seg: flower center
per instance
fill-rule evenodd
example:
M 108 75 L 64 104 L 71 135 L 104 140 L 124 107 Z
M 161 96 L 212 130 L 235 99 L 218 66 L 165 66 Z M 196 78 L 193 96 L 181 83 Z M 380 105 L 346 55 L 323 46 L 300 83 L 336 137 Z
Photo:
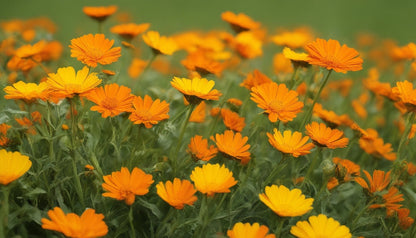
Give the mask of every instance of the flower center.
M 102 102 L 102 107 L 106 108 L 110 110 L 114 109 L 118 107 L 118 103 L 119 104 L 117 99 L 112 97 L 106 97 Z

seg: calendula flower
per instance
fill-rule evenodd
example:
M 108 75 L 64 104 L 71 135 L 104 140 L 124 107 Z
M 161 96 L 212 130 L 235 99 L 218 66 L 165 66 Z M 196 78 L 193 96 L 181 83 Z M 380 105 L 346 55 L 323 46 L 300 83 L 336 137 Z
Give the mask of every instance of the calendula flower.
M 343 225 L 340 225 L 340 223 L 332 218 L 328 218 L 325 214 L 320 214 L 317 216 L 313 216 L 309 217 L 309 221 L 298 221 L 295 226 L 292 226 L 290 232 L 293 235 L 299 238 L 348 238 L 352 237 L 349 228 Z
M 15 55 L 18 57 L 24 59 L 30 58 L 37 62 L 43 61 L 42 60 L 41 54 L 46 45 L 46 42 L 42 40 L 32 45 L 28 44 L 29 45 L 24 45 L 15 50 Z
M 241 32 L 236 36 L 234 40 L 233 45 L 235 49 L 239 54 L 242 58 L 251 59 L 255 58 L 262 55 L 263 54 L 262 47 L 262 42 L 251 32 Z
M 208 54 L 201 50 L 198 50 L 187 55 L 185 59 L 181 61 L 182 66 L 183 65 L 189 70 L 195 71 L 199 73 L 200 75 L 205 76 L 209 74 L 213 74 L 219 77 L 224 68 L 223 64 L 207 56 L 207 55 Z
M 308 55 L 309 54 L 303 53 L 297 53 L 289 48 L 287 47 L 286 46 L 283 50 L 283 54 L 287 59 L 291 60 L 292 64 L 296 67 L 300 67 L 298 66 L 304 67 L 308 67 L 309 65 L 308 61 L 307 63 Z
M 31 135 L 35 135 L 37 133 L 35 127 L 33 126 L 33 122 L 28 118 L 26 117 L 22 117 L 24 118 L 15 118 L 16 122 L 24 128 L 26 133 L 30 134 Z
M 251 223 L 244 223 L 238 222 L 233 226 L 232 230 L 228 230 L 226 235 L 230 238 L 275 238 L 275 234 L 267 234 L 269 230 L 268 226 L 262 225 L 258 224 L 260 223 L 249 224 Z
M 246 144 L 248 140 L 248 137 L 243 137 L 239 132 L 235 133 L 231 130 L 227 130 L 222 134 L 216 134 L 215 137 L 211 136 L 211 140 L 215 142 L 217 146 L 219 151 L 223 153 L 226 156 L 233 159 L 240 160 L 242 164 L 247 164 L 250 159 L 250 155 L 251 155 L 249 151 L 250 145 Z
M 155 54 L 171 55 L 176 51 L 178 50 L 178 47 L 175 41 L 171 38 L 164 36 L 160 36 L 159 32 L 155 31 L 149 31 L 142 35 L 143 39 L 146 44 L 147 45 L 152 49 Z
M 147 64 L 147 62 L 138 58 L 133 58 L 133 59 L 128 69 L 128 73 L 131 78 L 136 78 L 142 73 L 145 68 Z
M 241 132 L 245 126 L 245 118 L 238 115 L 239 114 L 228 109 L 223 108 L 222 110 L 221 108 L 221 116 L 223 119 L 224 125 L 229 129 L 237 132 Z
M 183 94 L 187 101 L 191 104 L 199 104 L 203 100 L 218 100 L 222 94 L 217 90 L 212 89 L 216 83 L 212 80 L 208 80 L 205 78 L 196 78 L 190 79 L 174 77 L 171 83 L 172 86 Z
M 392 90 L 393 94 L 397 96 L 404 104 L 405 105 L 407 110 L 412 112 L 416 112 L 416 89 L 413 89 L 413 84 L 406 80 L 405 81 L 396 83 L 396 87 L 392 88 Z
M 193 159 L 198 160 L 208 161 L 214 157 L 215 157 L 219 150 L 212 145 L 208 147 L 208 141 L 207 139 L 203 139 L 201 135 L 197 135 L 191 138 L 191 140 L 190 145 L 189 143 L 187 152 L 190 153 Z
M 96 88 L 85 94 L 86 98 L 98 105 L 91 107 L 91 111 L 97 111 L 101 114 L 103 118 L 107 118 L 108 116 L 113 117 L 125 112 L 131 111 L 132 105 L 132 101 L 134 100 L 135 96 L 131 94 L 131 89 L 114 83 L 103 86 L 105 87 Z
M 313 209 L 312 205 L 314 200 L 313 198 L 305 198 L 300 189 L 296 189 L 290 190 L 286 187 L 282 185 L 279 186 L 275 185 L 270 186 L 266 186 L 265 193 L 259 194 L 260 200 L 274 212 L 278 215 L 282 217 L 290 217 L 301 216 Z
M 26 83 L 22 81 L 18 81 L 20 82 L 15 83 L 11 86 L 7 86 L 3 89 L 6 93 L 7 94 L 3 97 L 7 99 L 12 99 L 16 100 L 19 99 L 23 100 L 27 103 L 32 103 L 38 99 L 45 100 L 47 96 L 48 85 L 46 82 L 42 82 L 38 84 L 32 83 Z
M 0 184 L 7 185 L 15 180 L 19 178 L 29 170 L 32 164 L 28 156 L 23 155 L 19 152 L 10 152 L 3 149 L 0 152 Z
M 232 12 L 228 11 L 221 13 L 221 19 L 229 23 L 235 32 L 240 33 L 238 32 L 256 29 L 260 27 L 260 23 L 256 22 L 250 18 L 250 17 L 243 13 L 240 13 L 236 14 Z
M 104 34 L 97 34 L 93 35 L 89 34 L 71 40 L 71 45 L 68 46 L 71 48 L 71 57 L 76 57 L 78 61 L 91 67 L 96 67 L 98 63 L 102 65 L 107 65 L 117 61 L 121 54 L 121 47 L 112 47 L 115 41 L 113 40 L 106 39 Z
M 379 81 L 379 73 L 377 69 L 375 68 L 371 68 L 368 73 L 369 75 L 366 79 L 362 80 L 365 87 L 376 95 L 380 95 L 389 99 L 390 100 L 395 101 L 399 100 L 398 95 L 394 94 L 391 87 L 390 83 L 387 82 L 383 83 Z
M 250 90 L 254 87 L 263 84 L 268 83 L 272 83 L 273 81 L 267 76 L 259 71 L 260 70 L 255 69 L 252 73 L 249 73 L 245 79 L 240 85 L 241 86 L 246 88 Z
M 303 47 L 312 40 L 312 34 L 309 29 L 304 28 L 300 28 L 294 31 L 286 31 L 273 36 L 271 39 L 275 44 L 288 47 L 292 49 Z
M 201 167 L 195 167 L 191 174 L 190 179 L 194 182 L 196 189 L 200 192 L 209 196 L 213 196 L 217 193 L 229 193 L 231 187 L 235 185 L 238 182 L 233 178 L 233 173 L 226 168 L 225 165 L 213 164 L 205 164 Z
M 177 178 L 174 178 L 173 183 L 170 181 L 165 182 L 167 183 L 160 182 L 156 185 L 157 193 L 161 198 L 172 206 L 177 209 L 183 209 L 185 204 L 192 206 L 197 199 L 198 198 L 194 195 L 197 191 L 189 180 L 181 180 Z
M 326 110 L 323 108 L 321 104 L 317 103 L 316 103 L 313 109 L 313 111 L 314 115 L 320 118 L 332 128 L 339 127 L 337 126 L 344 125 L 349 125 L 353 123 L 352 121 L 347 114 L 339 115 L 337 115 L 334 111 Z
M 269 139 L 269 143 L 275 148 L 285 154 L 289 154 L 295 157 L 298 157 L 304 155 L 309 154 L 311 149 L 315 147 L 313 143 L 307 143 L 309 139 L 308 135 L 303 138 L 301 133 L 296 131 L 292 133 L 290 130 L 287 130 L 282 133 L 275 128 L 274 129 L 274 134 L 266 133 Z
M 149 28 L 150 24 L 148 23 L 137 24 L 133 23 L 129 23 L 127 24 L 123 24 L 117 25 L 111 28 L 110 31 L 113 33 L 117 34 L 122 37 L 128 40 L 130 40 L 137 36 L 138 35 L 144 32 Z
M 257 106 L 265 110 L 264 112 L 269 115 L 267 116 L 271 122 L 275 122 L 278 120 L 285 122 L 292 121 L 301 110 L 303 108 L 304 104 L 298 100 L 298 95 L 296 91 L 290 90 L 287 88 L 285 84 L 277 84 L 273 82 L 259 85 L 251 89 L 251 100 L 257 103 Z
M 382 195 L 382 196 L 384 203 L 378 204 L 373 204 L 368 207 L 372 209 L 381 208 L 386 208 L 386 212 L 388 216 L 390 216 L 394 214 L 394 212 L 399 210 L 403 205 L 398 203 L 404 200 L 403 196 L 396 187 L 392 186 L 390 188 L 387 193 Z
M 88 16 L 95 20 L 99 21 L 99 22 L 103 21 L 113 14 L 117 11 L 117 6 L 111 5 L 113 6 L 99 6 L 97 7 L 87 6 L 83 8 L 83 12 Z
M 285 57 L 283 53 L 278 53 L 274 55 L 273 60 L 273 66 L 274 72 L 279 78 L 279 76 L 284 78 L 282 79 L 286 79 L 284 77 L 286 74 L 293 73 L 294 69 L 292 62 L 287 58 Z
M 363 178 L 359 177 L 354 178 L 354 179 L 358 184 L 369 192 L 372 193 L 378 192 L 384 190 L 389 184 L 391 180 L 390 176 L 391 170 L 386 173 L 384 171 L 378 170 L 374 170 L 373 172 L 373 176 L 372 176 L 365 170 L 363 170 L 363 171 L 367 178 L 368 182 L 366 182 Z
M 362 69 L 363 60 L 359 57 L 359 53 L 355 49 L 347 47 L 345 44 L 341 46 L 339 42 L 336 40 L 329 39 L 328 41 L 321 39 L 317 38 L 315 41 L 306 45 L 305 48 L 308 53 L 308 60 L 309 64 L 313 65 L 317 65 L 325 68 L 329 70 L 333 70 L 339 72 L 345 73 L 348 71 L 358 71 Z
M 51 230 L 59 232 L 63 234 L 67 237 L 74 237 L 72 238 L 83 237 L 87 238 L 100 237 L 105 236 L 108 232 L 108 228 L 104 221 L 104 215 L 95 213 L 95 209 L 86 209 L 80 217 L 74 213 L 65 214 L 61 208 L 55 207 L 54 209 L 48 211 L 48 215 L 51 220 L 44 218 L 41 219 L 42 227 L 44 229 Z
M 110 175 L 103 176 L 104 182 L 102 185 L 103 189 L 108 192 L 101 194 L 105 197 L 113 198 L 119 200 L 124 200 L 127 205 L 131 205 L 134 203 L 136 195 L 144 195 L 148 193 L 150 185 L 154 182 L 151 175 L 146 173 L 140 169 L 135 167 L 130 174 L 129 170 L 125 167 L 122 167 L 120 171 L 112 172 L 112 174 Z
M 414 222 L 414 219 L 410 217 L 409 218 L 410 210 L 406 208 L 401 208 L 397 210 L 397 212 L 399 220 L 399 226 L 404 230 L 405 230 L 411 227 Z
M 332 129 L 326 126 L 324 123 L 313 122 L 310 124 L 306 125 L 307 134 L 311 137 L 312 141 L 319 146 L 323 147 L 327 147 L 332 149 L 339 148 L 343 148 L 347 146 L 348 142 L 348 138 L 342 136 L 344 136 L 344 135 L 342 131 L 336 129 Z
M 140 96 L 134 98 L 133 103 L 133 108 L 129 117 L 130 120 L 136 124 L 143 124 L 147 128 L 153 127 L 153 125 L 158 124 L 158 122 L 169 118 L 168 111 L 169 113 L 169 104 L 165 101 L 160 101 L 160 99 L 153 101 L 151 97 L 147 95 L 145 95 L 143 100 Z
M 392 145 L 389 143 L 384 143 L 383 139 L 378 137 L 378 132 L 375 130 L 370 128 L 366 130 L 364 130 L 365 134 L 364 135 L 360 137 L 359 142 L 360 148 L 361 148 L 366 152 L 371 155 L 375 156 L 377 158 L 384 158 L 390 161 L 394 161 L 397 157 L 396 153 L 392 152 L 393 150 Z
M 59 68 L 56 74 L 52 73 L 48 74 L 48 78 L 46 82 L 51 90 L 51 94 L 56 95 L 54 96 L 64 98 L 66 97 L 70 98 L 77 94 L 77 95 L 86 93 L 93 89 L 101 83 L 101 79 L 97 78 L 97 73 L 89 73 L 89 68 L 84 65 L 84 68 L 76 72 L 73 67 L 67 67 Z

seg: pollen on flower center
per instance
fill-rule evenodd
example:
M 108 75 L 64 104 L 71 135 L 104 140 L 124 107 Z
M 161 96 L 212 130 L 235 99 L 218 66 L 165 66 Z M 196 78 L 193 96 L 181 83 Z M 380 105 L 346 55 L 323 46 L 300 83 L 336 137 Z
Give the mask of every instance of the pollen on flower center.
M 284 109 L 284 105 L 282 101 L 278 100 L 272 100 L 269 105 L 270 107 L 276 111 L 280 111 L 280 110 Z
M 118 107 L 119 103 L 117 99 L 118 98 L 109 97 L 107 97 L 103 99 L 102 104 L 103 107 L 108 109 L 110 110 Z

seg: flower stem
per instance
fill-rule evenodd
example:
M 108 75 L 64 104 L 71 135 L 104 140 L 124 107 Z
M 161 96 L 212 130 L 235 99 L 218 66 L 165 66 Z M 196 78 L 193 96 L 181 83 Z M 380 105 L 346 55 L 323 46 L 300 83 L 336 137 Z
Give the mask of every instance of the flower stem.
M 264 187 L 270 183 L 274 179 L 276 175 L 286 167 L 288 163 L 287 164 L 288 158 L 288 154 L 283 154 L 282 158 L 279 162 L 273 169 L 271 173 L 269 175 L 265 180 L 263 184 L 262 183 L 262 187 Z
M 416 114 L 413 112 L 409 112 L 409 113 L 407 116 L 405 129 L 400 141 L 397 153 L 398 159 L 402 159 L 403 158 L 401 155 L 403 146 L 407 140 L 413 124 L 415 117 Z
M 10 187 L 8 186 L 4 186 L 2 187 L 3 199 L 4 197 L 3 201 L 0 202 L 1 206 L 0 215 L 0 238 L 5 238 L 7 237 L 8 225 L 9 204 L 9 199 Z
M 285 218 L 283 217 L 278 216 L 277 219 L 277 224 L 275 232 L 277 238 L 280 238 L 281 237 L 281 233 L 283 228 L 283 225 L 285 221 Z
M 304 183 L 303 181 L 302 186 L 311 175 L 317 164 L 319 159 L 317 159 L 321 156 L 322 150 L 322 149 L 323 148 L 319 147 L 318 146 L 316 154 L 312 159 L 311 163 L 308 169 L 304 178 Z
M 293 89 L 296 85 L 296 78 L 299 66 L 294 66 L 294 71 L 291 77 L 289 90 Z
M 188 108 L 188 111 L 184 121 L 183 122 L 181 128 L 180 134 L 177 143 L 178 141 L 174 154 L 174 165 L 173 172 L 174 170 L 174 175 L 176 174 L 178 155 L 179 151 L 181 147 L 183 138 L 185 133 L 186 128 L 189 122 L 190 117 L 196 105 L 192 104 L 190 104 Z
M 133 218 L 133 205 L 130 205 L 130 207 L 128 217 L 131 230 L 131 234 L 132 236 L 130 237 L 136 237 L 135 232 L 135 230 L 133 220 L 134 216 Z
M 350 225 L 352 231 L 353 230 L 354 230 L 355 225 L 358 221 L 359 219 L 370 206 L 375 201 L 377 197 L 373 197 L 375 198 L 371 199 L 369 203 L 361 210 L 357 216 L 352 222 L 351 227 Z

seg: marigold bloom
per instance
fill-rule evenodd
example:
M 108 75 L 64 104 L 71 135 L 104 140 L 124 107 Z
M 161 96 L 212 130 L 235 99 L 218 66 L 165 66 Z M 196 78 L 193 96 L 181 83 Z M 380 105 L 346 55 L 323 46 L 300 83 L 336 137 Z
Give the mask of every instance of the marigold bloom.
M 396 83 L 396 87 L 392 88 L 392 90 L 393 94 L 397 96 L 404 104 L 406 106 L 407 110 L 412 112 L 416 112 L 416 89 L 413 89 L 413 84 L 406 80 L 405 81 Z
M 271 122 L 275 122 L 278 120 L 285 122 L 292 121 L 301 110 L 303 108 L 304 104 L 298 100 L 298 95 L 296 91 L 288 89 L 285 84 L 278 84 L 274 83 L 270 83 L 262 84 L 252 88 L 251 96 L 251 100 L 257 103 L 257 106 L 265 110 L 268 115 L 268 117 Z
M 133 39 L 133 38 L 142 33 L 146 31 L 150 26 L 150 24 L 148 23 L 137 24 L 133 23 L 129 23 L 127 24 L 123 24 L 117 25 L 111 28 L 110 31 L 113 33 L 117 34 L 126 39 L 129 40 Z
M 143 100 L 140 96 L 134 98 L 133 103 L 133 107 L 132 112 L 129 118 L 135 124 L 143 124 L 147 128 L 153 127 L 153 125 L 158 124 L 158 122 L 169 118 L 168 111 L 169 113 L 169 104 L 165 101 L 160 101 L 160 99 L 153 101 L 149 95 L 145 95 Z
M 41 53 L 45 47 L 46 46 L 46 42 L 42 40 L 32 45 L 28 44 L 29 45 L 24 45 L 15 50 L 15 55 L 18 57 L 23 59 L 30 58 L 31 58 L 37 62 L 43 61 L 42 60 Z
M 284 77 L 286 74 L 293 73 L 294 69 L 292 61 L 285 57 L 283 53 L 278 53 L 274 55 L 273 60 L 273 67 L 274 73 L 279 77 L 283 77 L 281 78 L 285 79 Z
M 207 56 L 207 54 L 203 51 L 201 50 L 190 53 L 185 59 L 181 61 L 181 64 L 185 66 L 188 70 L 197 71 L 200 75 L 204 76 L 209 74 L 213 74 L 217 76 L 218 77 L 220 76 L 224 68 L 223 64 Z
M 51 220 L 44 218 L 41 219 L 42 227 L 44 229 L 56 231 L 62 233 L 67 237 L 83 237 L 87 238 L 100 237 L 105 236 L 108 232 L 108 228 L 104 221 L 104 215 L 95 213 L 95 209 L 86 209 L 80 217 L 74 213 L 65 214 L 60 207 L 55 207 L 54 209 L 48 211 L 48 215 Z
M 259 226 L 261 225 L 258 223 L 251 224 L 249 223 L 244 223 L 238 222 L 233 226 L 232 230 L 228 230 L 226 235 L 230 238 L 275 238 L 275 234 L 267 234 L 269 230 L 268 226 L 263 225 Z
M 365 87 L 376 95 L 380 95 L 389 99 L 390 100 L 395 101 L 399 100 L 398 96 L 393 93 L 390 83 L 386 82 L 385 83 L 379 82 L 379 73 L 377 69 L 375 68 L 371 68 L 368 73 L 369 75 L 367 78 L 363 80 L 363 83 Z
M 401 208 L 397 210 L 397 212 L 399 220 L 399 226 L 404 230 L 408 229 L 414 223 L 414 219 L 410 217 L 409 218 L 410 210 L 406 208 Z
M 19 178 L 29 170 L 32 164 L 28 156 L 23 155 L 19 152 L 10 152 L 3 149 L 0 152 L 0 184 L 7 185 L 15 180 Z
M 262 42 L 251 32 L 240 32 L 235 38 L 233 44 L 234 42 L 234 47 L 241 57 L 249 59 L 252 59 L 262 55 L 263 54 L 262 47 Z
M 7 86 L 3 89 L 6 93 L 5 97 L 3 98 L 10 99 L 19 99 L 23 100 L 27 103 L 31 103 L 38 99 L 44 100 L 46 99 L 46 95 L 48 88 L 48 84 L 44 82 L 38 83 L 40 84 L 30 83 L 26 83 L 22 81 L 18 81 L 20 82 L 15 83 L 11 86 Z
M 104 87 L 96 88 L 85 95 L 87 99 L 98 105 L 91 107 L 91 111 L 97 111 L 103 115 L 100 115 L 104 118 L 117 116 L 123 112 L 131 111 L 132 103 L 135 96 L 131 94 L 131 89 L 127 87 L 123 86 L 119 86 L 119 85 L 114 83 L 114 84 L 105 85 Z
M 378 137 L 378 134 L 376 130 L 370 128 L 366 130 L 365 131 L 366 134 L 362 136 L 359 140 L 359 144 L 362 149 L 369 154 L 374 156 L 377 158 L 384 158 L 388 160 L 392 161 L 396 160 L 397 156 L 397 154 L 391 151 L 393 151 L 392 145 L 389 143 L 384 143 L 383 139 Z
M 221 109 L 221 116 L 223 119 L 224 125 L 229 129 L 237 132 L 241 132 L 245 126 L 245 119 L 244 117 L 240 117 L 239 114 L 228 109 Z
M 228 11 L 221 13 L 221 19 L 229 23 L 235 32 L 240 33 L 238 32 L 256 29 L 260 27 L 260 23 L 253 21 L 250 17 L 243 13 L 240 13 L 236 14 L 232 12 Z
M 309 29 L 305 28 L 300 28 L 293 31 L 286 31 L 273 36 L 271 39 L 275 44 L 288 47 L 292 49 L 303 47 L 313 39 L 312 33 L 311 33 Z
M 121 47 L 116 47 L 112 48 L 115 40 L 106 39 L 104 34 L 97 34 L 93 35 L 89 34 L 71 40 L 71 45 L 68 46 L 71 48 L 71 57 L 76 57 L 78 61 L 91 67 L 96 67 L 98 63 L 102 65 L 112 64 L 110 63 L 116 62 L 121 55 Z
M 301 66 L 301 67 L 305 67 L 309 66 L 309 63 L 307 62 L 308 56 L 308 54 L 304 53 L 297 53 L 289 48 L 287 47 L 286 46 L 283 50 L 283 54 L 287 59 L 291 60 L 292 64 L 296 67 Z
M 323 108 L 321 104 L 317 103 L 316 103 L 313 109 L 313 111 L 314 115 L 320 118 L 324 121 L 330 126 L 328 127 L 334 128 L 341 125 L 349 125 L 353 123 L 349 116 L 346 114 L 341 115 L 337 115 L 334 111 L 326 110 Z
M 198 160 L 208 161 L 214 157 L 215 157 L 219 150 L 212 145 L 208 147 L 208 141 L 207 139 L 203 139 L 201 135 L 197 135 L 191 138 L 191 140 L 190 145 L 189 143 L 187 152 L 190 153 L 193 159 Z
M 339 72 L 345 73 L 348 71 L 358 71 L 362 69 L 363 60 L 358 56 L 359 54 L 355 49 L 347 47 L 345 44 L 341 46 L 339 42 L 336 40 L 329 39 L 328 41 L 321 39 L 317 38 L 315 41 L 306 45 L 305 48 L 309 55 L 308 58 L 308 62 L 313 65 L 317 65 L 325 68 L 329 70 L 333 70 Z
M 311 137 L 312 141 L 319 146 L 323 147 L 327 147 L 332 149 L 339 148 L 343 148 L 347 146 L 348 142 L 348 138 L 342 136 L 344 135 L 342 131 L 336 129 L 332 129 L 326 126 L 324 123 L 313 122 L 310 124 L 306 125 L 307 134 Z
M 290 232 L 293 235 L 299 238 L 348 238 L 352 237 L 349 228 L 344 225 L 340 225 L 340 223 L 332 218 L 328 218 L 325 214 L 320 214 L 317 216 L 313 216 L 309 217 L 309 221 L 298 221 L 295 226 L 292 226 Z
M 382 195 L 382 196 L 384 203 L 380 204 L 373 204 L 368 207 L 372 209 L 373 209 L 385 207 L 387 215 L 395 214 L 394 213 L 394 211 L 398 211 L 401 208 L 402 204 L 398 204 L 399 202 L 404 201 L 403 195 L 399 191 L 396 187 L 392 186 L 390 188 L 387 193 Z
M 295 157 L 298 157 L 304 155 L 309 154 L 311 149 L 315 147 L 313 143 L 307 143 L 309 136 L 302 137 L 301 133 L 296 131 L 292 133 L 290 130 L 287 130 L 282 133 L 275 128 L 274 129 L 274 134 L 266 133 L 269 139 L 269 143 L 275 148 L 285 154 L 290 154 Z
M 89 68 L 84 65 L 84 68 L 76 72 L 73 67 L 67 67 L 59 68 L 56 74 L 52 73 L 48 74 L 47 83 L 52 92 L 50 93 L 58 97 L 62 98 L 66 97 L 70 98 L 77 94 L 83 94 L 88 92 L 93 89 L 101 83 L 101 79 L 97 78 L 97 73 L 89 73 Z
M 128 73 L 131 78 L 136 78 L 142 73 L 145 68 L 147 64 L 147 62 L 138 58 L 133 58 L 133 59 L 128 69 Z
M 359 177 L 354 178 L 354 179 L 358 184 L 369 192 L 372 193 L 378 192 L 384 190 L 389 184 L 391 180 L 390 177 L 391 170 L 386 173 L 384 171 L 378 170 L 374 170 L 373 172 L 373 176 L 372 176 L 365 170 L 363 170 L 363 171 L 367 178 L 368 182 L 366 182 L 363 178 Z
M 313 209 L 312 205 L 314 200 L 313 198 L 309 198 L 305 199 L 305 195 L 303 195 L 301 189 L 296 189 L 290 190 L 286 187 L 282 185 L 279 186 L 275 185 L 270 186 L 266 186 L 265 193 L 259 194 L 260 200 L 266 205 L 274 212 L 278 215 L 282 217 L 290 217 L 301 216 Z
M 26 132 L 27 133 L 31 135 L 35 135 L 37 133 L 35 127 L 33 126 L 33 122 L 28 118 L 26 117 L 22 117 L 24 118 L 15 118 L 16 122 L 24 128 Z
M 239 132 L 235 133 L 231 130 L 227 130 L 222 134 L 216 134 L 215 137 L 211 136 L 211 140 L 215 142 L 217 146 L 219 151 L 229 158 L 234 159 L 240 160 L 242 164 L 247 164 L 251 158 L 250 157 L 250 153 L 249 151 L 250 145 L 245 143 L 248 141 L 248 137 L 243 137 Z
M 217 193 L 229 193 L 231 187 L 235 185 L 237 182 L 234 178 L 232 172 L 227 169 L 224 165 L 220 166 L 219 164 L 206 164 L 201 167 L 194 168 L 190 177 L 194 183 L 197 190 L 202 193 L 208 196 L 213 196 Z
M 117 6 L 111 5 L 113 6 L 101 6 L 95 7 L 87 6 L 83 8 L 83 12 L 88 16 L 98 21 L 103 21 L 108 17 L 114 14 L 117 10 Z
M 254 87 L 259 85 L 267 83 L 271 83 L 273 82 L 270 78 L 259 71 L 260 70 L 255 69 L 252 73 L 249 73 L 245 79 L 240 85 L 241 86 L 246 88 L 250 90 Z
M 208 80 L 205 78 L 195 78 L 191 79 L 174 77 L 171 83 L 172 86 L 183 94 L 187 101 L 191 104 L 199 104 L 203 100 L 218 100 L 222 94 L 217 90 L 212 89 L 216 83 L 212 80 Z
M 170 181 L 165 182 L 167 183 L 160 182 L 156 185 L 157 193 L 161 198 L 172 206 L 177 209 L 183 209 L 185 204 L 192 206 L 197 199 L 194 195 L 197 191 L 189 180 L 181 180 L 177 178 L 174 178 L 173 183 Z
M 105 197 L 113 198 L 119 200 L 124 200 L 127 205 L 132 205 L 135 200 L 135 195 L 144 195 L 148 193 L 150 185 L 154 182 L 151 175 L 146 173 L 140 169 L 135 167 L 130 174 L 129 170 L 125 167 L 122 167 L 120 171 L 112 172 L 112 174 L 110 175 L 103 176 L 104 182 L 102 185 L 103 189 L 108 192 L 101 194 Z
M 142 35 L 143 41 L 152 49 L 155 54 L 172 55 L 174 52 L 178 50 L 178 48 L 176 42 L 171 38 L 164 36 L 160 36 L 159 32 L 155 31 L 149 31 Z

